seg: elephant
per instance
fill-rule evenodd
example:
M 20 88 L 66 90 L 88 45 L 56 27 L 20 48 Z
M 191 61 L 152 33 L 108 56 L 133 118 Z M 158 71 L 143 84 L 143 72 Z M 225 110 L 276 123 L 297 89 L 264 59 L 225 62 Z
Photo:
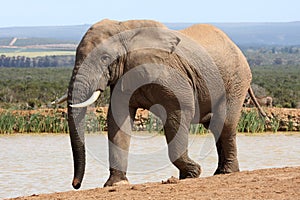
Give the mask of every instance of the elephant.
M 260 105 L 260 106 L 267 107 L 272 107 L 273 105 L 273 98 L 269 96 L 264 96 L 266 97 L 256 97 L 257 100 Z M 246 98 L 245 101 L 244 105 L 247 107 L 251 107 L 255 106 L 254 102 L 253 101 L 250 96 Z
M 84 174 L 85 166 L 84 119 L 86 111 L 86 107 L 97 100 L 101 92 L 110 87 L 111 96 L 107 118 L 108 126 L 109 158 L 109 166 L 110 175 L 103 187 L 129 183 L 126 175 L 127 169 L 131 127 L 137 108 L 148 109 L 162 119 L 168 150 L 169 159 L 179 170 L 179 179 L 200 177 L 201 169 L 200 165 L 191 159 L 188 154 L 188 140 L 189 128 L 192 123 L 201 123 L 213 133 L 216 143 L 218 158 L 218 166 L 214 174 L 230 173 L 239 171 L 239 166 L 237 158 L 236 129 L 245 97 L 248 92 L 253 100 L 257 102 L 250 86 L 252 75 L 246 59 L 240 50 L 229 38 L 225 33 L 211 25 L 196 25 L 180 31 L 171 30 L 159 22 L 148 20 L 131 20 L 122 22 L 106 19 L 92 25 L 83 37 L 76 50 L 76 59 L 67 94 L 53 103 L 60 103 L 67 99 L 68 107 L 68 120 L 74 165 L 74 176 L 72 184 L 75 189 L 80 188 Z M 264 114 L 262 109 L 256 104 L 260 112 Z

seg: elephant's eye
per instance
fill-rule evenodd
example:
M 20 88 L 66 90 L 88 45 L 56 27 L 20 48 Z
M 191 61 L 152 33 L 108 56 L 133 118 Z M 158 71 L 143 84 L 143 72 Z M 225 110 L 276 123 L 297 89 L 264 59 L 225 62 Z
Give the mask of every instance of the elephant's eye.
M 107 65 L 109 65 L 111 60 L 111 57 L 109 55 L 105 54 L 100 57 L 102 64 Z

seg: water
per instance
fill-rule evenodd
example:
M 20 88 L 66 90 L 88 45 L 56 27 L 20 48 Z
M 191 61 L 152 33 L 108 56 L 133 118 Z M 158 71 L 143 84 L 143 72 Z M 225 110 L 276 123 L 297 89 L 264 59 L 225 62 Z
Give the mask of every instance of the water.
M 0 198 L 5 198 L 36 194 L 73 190 L 71 184 L 73 172 L 72 154 L 68 135 L 13 135 L 11 136 L 0 136 L 0 157 L 1 161 L 0 170 Z M 241 170 L 250 170 L 262 168 L 293 166 L 300 166 L 300 134 L 291 135 L 275 134 L 261 136 L 238 136 L 238 147 L 240 167 Z M 167 179 L 171 176 L 178 177 L 178 171 L 169 161 L 167 154 L 167 147 L 164 136 L 153 134 L 149 134 L 143 135 L 139 134 L 133 136 L 131 143 L 128 170 L 128 178 L 131 183 L 156 182 Z M 86 138 L 87 150 L 87 163 L 85 177 L 82 185 L 82 189 L 102 187 L 108 177 L 108 144 L 106 135 L 88 135 Z M 207 136 L 190 136 L 189 151 L 192 158 L 200 163 L 203 171 L 201 176 L 211 176 L 216 168 L 217 164 L 217 156 L 212 135 Z

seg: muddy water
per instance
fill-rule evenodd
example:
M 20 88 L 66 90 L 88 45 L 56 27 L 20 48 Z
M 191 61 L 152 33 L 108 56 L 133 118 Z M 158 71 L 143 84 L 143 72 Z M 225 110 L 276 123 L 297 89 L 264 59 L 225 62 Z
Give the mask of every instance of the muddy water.
M 4 198 L 36 194 L 72 190 L 71 183 L 73 172 L 73 167 L 71 150 L 68 135 L 16 135 L 12 136 L 0 136 L 0 157 L 1 161 L 0 170 L 0 198 Z M 300 166 L 300 134 L 289 135 L 275 134 L 259 136 L 238 136 L 238 146 L 240 166 L 241 170 L 251 170 L 261 168 L 265 168 L 291 166 Z M 135 134 L 132 138 L 130 151 L 128 171 L 128 177 L 131 183 L 137 183 L 159 181 L 164 180 L 171 176 L 178 176 L 178 172 L 175 167 L 170 164 L 167 154 L 167 145 L 163 136 L 154 134 Z M 108 177 L 107 148 L 108 144 L 106 135 L 88 135 L 86 138 L 87 150 L 87 162 L 85 178 L 82 185 L 82 189 L 101 187 L 105 182 Z M 210 134 L 209 136 L 190 136 L 189 148 L 190 156 L 195 160 L 201 164 L 203 172 L 201 176 L 211 176 L 216 168 L 217 160 L 217 156 L 213 138 Z

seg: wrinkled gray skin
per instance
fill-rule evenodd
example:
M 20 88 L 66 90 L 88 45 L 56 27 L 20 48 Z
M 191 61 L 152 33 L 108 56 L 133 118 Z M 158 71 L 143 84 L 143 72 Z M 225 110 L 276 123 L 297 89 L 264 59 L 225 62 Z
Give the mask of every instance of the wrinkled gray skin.
M 212 26 L 194 27 L 179 32 L 170 30 L 158 22 L 137 20 L 121 22 L 104 20 L 90 27 L 77 48 L 76 61 L 68 91 L 68 108 L 70 133 L 74 163 L 74 172 L 73 187 L 79 189 L 83 178 L 85 166 L 84 119 L 86 108 L 72 108 L 70 105 L 85 101 L 97 90 L 104 91 L 107 86 L 111 87 L 112 98 L 108 114 L 108 128 L 110 176 L 104 186 L 111 186 L 119 183 L 128 182 L 126 176 L 128 153 L 130 141 L 130 118 L 133 119 L 137 108 L 149 109 L 165 121 L 164 127 L 170 161 L 179 169 L 179 179 L 198 177 L 201 172 L 200 166 L 189 158 L 187 149 L 189 127 L 191 123 L 202 123 L 214 133 L 219 158 L 218 167 L 215 174 L 228 173 L 239 171 L 236 143 L 236 127 L 240 116 L 240 112 L 251 81 L 251 73 L 245 57 L 224 33 Z M 166 112 L 161 112 L 161 109 L 155 109 L 157 104 L 162 105 Z M 98 46 L 112 37 L 107 45 Z M 141 87 L 136 86 L 144 81 L 149 81 Z M 145 29 L 145 27 L 160 27 L 156 29 Z M 130 73 L 137 69 L 135 73 Z

